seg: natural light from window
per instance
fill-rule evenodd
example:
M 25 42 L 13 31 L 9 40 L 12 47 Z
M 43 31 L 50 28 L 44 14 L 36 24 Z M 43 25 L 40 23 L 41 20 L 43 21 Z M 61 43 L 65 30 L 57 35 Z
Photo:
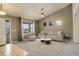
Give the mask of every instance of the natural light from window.
M 24 23 L 23 26 L 24 33 L 28 32 L 32 32 L 33 24 L 31 23 Z

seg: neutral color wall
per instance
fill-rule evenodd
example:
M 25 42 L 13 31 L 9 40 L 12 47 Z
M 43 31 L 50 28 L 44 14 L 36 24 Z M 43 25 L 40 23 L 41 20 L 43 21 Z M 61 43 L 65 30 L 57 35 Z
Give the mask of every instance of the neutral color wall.
M 77 14 L 75 13 L 77 13 L 77 9 L 79 5 L 79 4 L 73 4 L 73 41 L 77 43 L 79 43 L 79 15 Z
M 11 31 L 12 35 L 11 33 L 12 36 L 11 37 L 12 41 L 15 41 L 20 38 L 19 37 L 21 34 L 21 26 L 20 28 L 21 22 L 20 24 L 21 20 L 17 17 L 15 17 L 7 15 L 5 16 L 0 16 L 0 18 L 7 18 L 11 19 Z
M 38 21 L 35 21 L 35 31 L 36 37 L 38 35 L 39 31 Z
M 0 45 L 6 44 L 6 37 L 5 26 L 5 20 L 4 22 L 5 19 L 4 18 L 0 18 Z
M 11 18 L 12 28 L 12 40 L 16 40 L 21 39 L 21 28 L 20 23 L 21 25 L 20 21 L 22 21 L 18 18 L 15 17 Z
M 73 19 L 73 41 L 79 43 L 79 16 L 75 16 L 74 14 Z
M 38 27 L 39 25 L 38 33 L 42 30 L 50 31 L 50 32 L 54 30 L 60 30 L 66 33 L 68 32 L 68 33 L 72 34 L 72 5 L 70 5 L 56 12 L 55 13 L 48 16 L 38 21 Z M 56 21 L 57 20 L 62 20 L 63 22 L 62 21 L 63 25 L 59 26 L 55 25 Z M 50 21 L 53 23 L 55 24 L 52 26 L 48 26 L 48 24 Z M 47 24 L 47 26 L 45 27 L 43 26 L 43 22 L 46 22 Z

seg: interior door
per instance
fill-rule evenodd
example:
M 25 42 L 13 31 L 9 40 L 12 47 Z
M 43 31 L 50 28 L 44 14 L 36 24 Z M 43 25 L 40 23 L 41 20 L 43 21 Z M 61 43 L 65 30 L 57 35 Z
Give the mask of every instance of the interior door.
M 0 45 L 6 44 L 6 36 L 5 23 L 5 19 L 4 18 L 0 18 Z

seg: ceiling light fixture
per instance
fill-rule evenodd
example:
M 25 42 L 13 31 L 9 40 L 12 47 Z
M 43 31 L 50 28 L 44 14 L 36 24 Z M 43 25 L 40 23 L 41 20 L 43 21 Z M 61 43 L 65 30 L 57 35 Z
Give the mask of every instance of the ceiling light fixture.
M 3 7 L 1 3 L 0 6 L 0 15 L 6 15 L 6 12 L 3 11 Z
M 44 13 L 43 12 L 44 8 L 41 8 L 41 17 L 44 17 Z

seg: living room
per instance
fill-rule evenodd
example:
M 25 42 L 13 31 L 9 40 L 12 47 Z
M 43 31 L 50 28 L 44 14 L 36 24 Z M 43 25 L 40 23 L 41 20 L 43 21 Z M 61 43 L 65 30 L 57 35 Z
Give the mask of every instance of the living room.
M 73 33 L 72 29 L 73 25 L 72 27 L 72 4 L 68 4 L 68 5 L 59 10 L 55 12 L 50 14 L 50 15 L 43 17 L 41 18 L 43 19 L 35 20 L 35 24 L 34 21 L 32 21 L 25 19 L 27 20 L 23 20 L 25 23 L 26 21 L 26 25 L 28 22 L 28 20 L 30 24 L 31 23 L 33 22 L 34 26 L 33 24 L 33 34 L 34 34 L 38 37 L 44 36 L 46 35 L 45 34 L 50 37 L 52 38 L 53 36 L 58 35 L 60 35 L 60 37 L 55 37 L 58 38 L 57 41 L 63 41 L 63 37 L 67 35 L 69 36 L 69 39 L 72 39 L 72 31 Z M 27 36 L 27 30 L 26 33 L 23 37 L 24 38 L 28 36 L 29 34 Z M 24 40 L 28 40 L 26 39 L 28 38 L 24 39 Z M 35 30 L 34 28 L 35 26 Z M 42 35 L 43 33 L 44 35 Z M 44 12 L 45 14 L 45 11 Z M 60 34 L 58 34 L 58 33 L 59 33 Z M 52 36 L 52 34 L 53 34 L 53 35 Z M 60 39 L 59 40 L 59 38 L 60 38 Z M 56 39 L 55 38 L 55 40 L 56 40 Z
M 21 55 L 36 56 L 61 56 L 66 55 L 64 56 L 75 55 L 79 55 L 78 48 L 79 50 L 78 46 L 79 48 L 78 40 L 79 42 L 78 37 L 79 39 L 78 35 L 75 35 L 79 33 L 78 29 L 77 24 L 78 26 L 78 20 L 79 18 L 77 17 L 78 15 L 79 4 L 63 3 L 28 3 L 30 4 L 24 3 L 25 4 L 18 3 L 20 4 L 16 3 L 12 4 L 6 3 L 2 3 L 4 4 L 0 4 L 1 8 L 0 9 L 6 12 L 8 14 L 6 15 L 0 15 L 1 18 L 0 19 L 1 20 L 0 23 L 1 24 L 0 29 L 1 27 L 0 32 L 0 44 L 1 46 L 0 53 L 1 51 L 0 55 L 9 55 L 16 56 L 20 55 L 21 57 Z M 19 50 L 21 52 L 17 53 L 18 49 Z M 14 47 L 13 50 L 11 52 L 12 47 Z M 5 29 L 5 25 L 3 24 L 6 24 L 6 30 Z M 6 52 L 6 54 L 5 54 L 4 49 Z M 14 49 L 14 48 L 18 48 L 16 49 Z M 9 52 L 7 53 L 8 50 Z M 22 53 L 21 51 L 22 49 Z M 5 22 L 6 20 L 6 23 Z
M 73 33 L 72 26 L 73 28 L 72 23 L 73 23 L 72 20 L 72 4 L 68 4 L 61 9 L 47 16 L 41 18 L 41 19 L 34 21 L 36 22 L 25 19 L 23 19 L 23 23 L 25 24 L 32 23 L 32 21 L 34 25 L 32 26 L 36 28 L 34 29 L 33 27 L 33 32 L 30 31 L 30 33 L 27 29 L 25 33 L 23 33 L 23 42 L 16 43 L 16 44 L 26 50 L 27 49 L 31 54 L 28 55 L 35 56 L 39 56 L 37 55 L 41 56 L 39 55 L 44 56 L 60 55 L 71 55 L 73 54 L 72 50 L 73 52 L 71 44 L 72 40 L 73 41 L 72 37 Z M 68 54 L 68 53 L 70 50 L 71 48 L 71 51 L 70 54 Z M 71 46 L 67 47 L 68 43 L 70 43 L 69 45 Z M 56 5 L 57 7 L 57 4 Z M 44 12 L 45 14 L 45 11 Z M 52 48 L 54 49 L 51 49 Z M 67 51 L 68 49 L 68 52 Z

